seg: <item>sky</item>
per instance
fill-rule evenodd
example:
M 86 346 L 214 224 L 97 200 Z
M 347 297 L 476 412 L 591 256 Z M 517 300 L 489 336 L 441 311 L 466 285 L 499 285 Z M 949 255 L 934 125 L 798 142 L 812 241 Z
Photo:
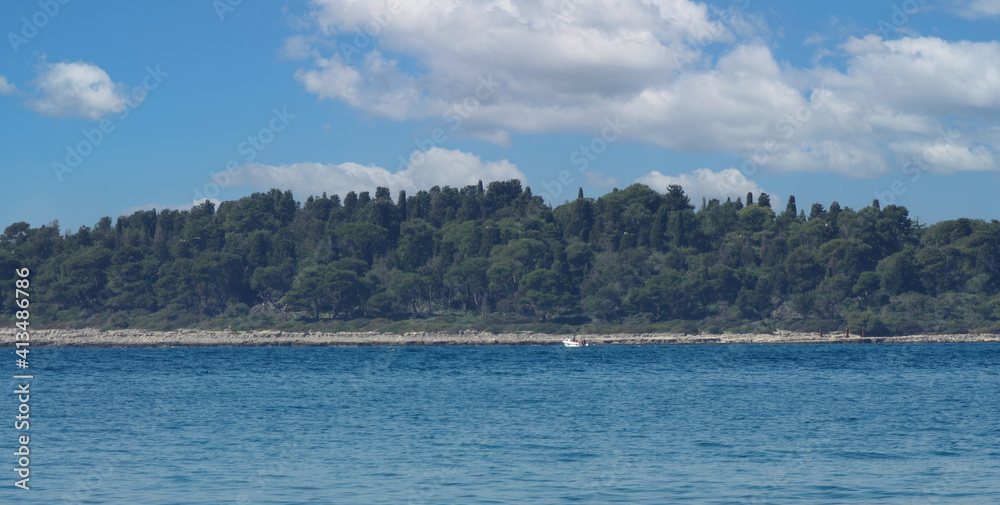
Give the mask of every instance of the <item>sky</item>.
M 861 208 L 873 202 L 903 205 L 923 224 L 961 217 L 1000 219 L 1000 0 L 842 2 L 641 0 L 411 0 L 326 0 L 271 2 L 240 0 L 157 2 L 39 0 L 4 3 L 0 11 L 0 129 L 0 227 L 23 220 L 37 227 L 57 220 L 65 232 L 141 209 L 188 208 L 206 198 L 223 202 L 273 188 L 290 189 L 300 202 L 310 195 L 371 191 L 382 185 L 396 192 L 519 178 L 553 205 L 576 198 L 578 188 L 593 197 L 639 182 L 665 193 L 668 184 L 681 184 L 694 202 L 768 192 L 777 209 L 793 194 L 801 210 L 816 202 Z

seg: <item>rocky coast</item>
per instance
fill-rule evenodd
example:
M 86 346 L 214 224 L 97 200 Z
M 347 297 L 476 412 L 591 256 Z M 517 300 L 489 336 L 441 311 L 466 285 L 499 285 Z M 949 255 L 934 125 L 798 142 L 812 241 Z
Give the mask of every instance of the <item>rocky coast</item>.
M 237 331 L 184 329 L 169 331 L 158 331 L 135 329 L 103 330 L 94 329 L 55 329 L 31 331 L 31 347 L 158 347 L 265 346 L 444 346 L 449 345 L 472 346 L 497 345 L 560 345 L 562 340 L 571 336 L 526 332 L 497 334 L 473 331 L 450 333 L 411 332 L 406 333 L 350 332 L 331 333 L 315 332 L 288 332 L 272 330 Z M 585 334 L 573 335 L 593 345 L 672 345 L 695 344 L 806 344 L 829 343 L 923 343 L 1000 342 L 1000 334 L 951 334 L 878 337 L 839 333 L 827 334 L 777 331 L 772 334 L 747 334 L 735 333 L 690 335 L 654 333 Z M 14 342 L 14 329 L 5 329 L 0 332 L 6 342 Z

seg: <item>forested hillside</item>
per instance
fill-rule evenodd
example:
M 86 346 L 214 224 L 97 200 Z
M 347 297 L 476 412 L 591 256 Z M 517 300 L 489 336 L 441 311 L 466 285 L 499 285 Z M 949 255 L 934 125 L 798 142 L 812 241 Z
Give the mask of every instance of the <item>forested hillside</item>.
M 13 317 L 15 268 L 31 268 L 32 325 L 165 328 L 190 326 L 343 329 L 532 329 L 538 331 L 698 331 L 798 329 L 898 334 L 921 332 L 1000 331 L 1000 222 L 962 219 L 925 226 L 911 220 L 905 207 L 873 205 L 856 210 L 833 203 L 798 209 L 793 196 L 782 206 L 760 193 L 733 201 L 690 202 L 680 186 L 671 186 L 664 195 L 640 183 L 596 198 L 583 197 L 552 209 L 517 180 L 456 188 L 440 187 L 394 198 L 388 189 L 295 201 L 291 193 L 272 190 L 215 206 L 208 202 L 189 211 L 143 211 L 63 234 L 57 223 L 32 229 L 26 222 L 9 225 L 0 238 L 0 296 L 6 317 Z

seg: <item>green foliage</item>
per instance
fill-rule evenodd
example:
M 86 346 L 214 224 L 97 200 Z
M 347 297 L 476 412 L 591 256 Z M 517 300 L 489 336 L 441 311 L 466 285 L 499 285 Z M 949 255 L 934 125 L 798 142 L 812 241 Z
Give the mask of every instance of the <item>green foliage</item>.
M 37 324 L 159 328 L 185 326 L 346 330 L 379 329 L 391 331 L 459 329 L 575 331 L 766 331 L 776 328 L 834 331 L 839 328 L 873 335 L 921 332 L 1000 331 L 1000 222 L 962 219 L 925 226 L 910 219 L 905 207 L 872 205 L 858 210 L 811 203 L 807 219 L 792 196 L 779 216 L 773 212 L 768 194 L 746 195 L 746 201 L 704 201 L 697 212 L 680 185 L 653 189 L 638 183 L 594 199 L 582 196 L 553 209 L 515 179 L 461 187 L 435 187 L 393 199 L 388 189 L 307 198 L 301 205 L 288 191 L 270 190 L 216 206 L 208 201 L 187 211 L 141 211 L 62 234 L 57 222 L 36 228 L 22 222 L 9 224 L 0 235 L 0 282 L 12 283 L 14 268 L 30 267 L 36 296 L 32 314 Z M 0 303 L 10 306 L 13 294 L 2 290 Z

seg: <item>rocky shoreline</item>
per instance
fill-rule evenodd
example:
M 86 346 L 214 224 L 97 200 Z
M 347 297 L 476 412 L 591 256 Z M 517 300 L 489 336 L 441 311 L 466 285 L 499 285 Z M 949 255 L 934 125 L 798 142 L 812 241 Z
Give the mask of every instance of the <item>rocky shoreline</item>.
M 410 332 L 401 334 L 370 332 L 346 332 L 334 333 L 261 330 L 239 332 L 185 329 L 170 331 L 159 331 L 134 329 L 112 330 L 85 329 L 37 330 L 31 332 L 31 347 L 202 347 L 225 346 L 248 347 L 275 346 L 445 346 L 449 345 L 472 346 L 497 345 L 558 345 L 569 336 L 528 332 L 496 334 L 472 331 L 449 333 Z M 863 337 L 859 335 L 825 334 L 778 331 L 773 334 L 742 334 L 732 333 L 711 335 L 655 334 L 583 334 L 575 336 L 593 345 L 674 345 L 697 344 L 806 344 L 829 343 L 927 343 L 1000 342 L 1000 334 L 915 335 L 887 337 Z M 14 329 L 5 329 L 0 332 L 6 342 L 14 342 Z

